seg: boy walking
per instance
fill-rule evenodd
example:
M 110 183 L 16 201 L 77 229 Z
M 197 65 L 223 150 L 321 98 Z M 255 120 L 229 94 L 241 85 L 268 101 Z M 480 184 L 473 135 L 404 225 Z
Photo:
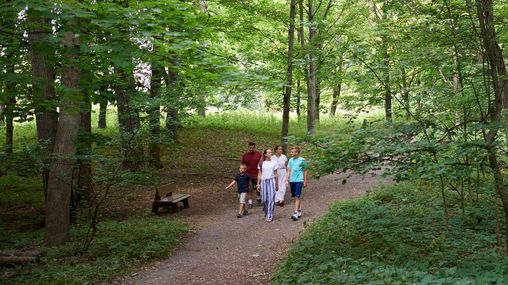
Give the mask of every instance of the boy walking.
M 291 194 L 294 199 L 295 210 L 291 217 L 295 221 L 300 218 L 302 214 L 301 207 L 301 200 L 302 189 L 307 186 L 307 163 L 305 159 L 300 156 L 300 149 L 297 147 L 292 147 L 290 151 L 291 156 L 292 156 L 289 160 L 287 168 L 286 185 L 290 187 L 291 191 Z
M 246 172 L 248 167 L 244 164 L 241 164 L 239 168 L 239 172 L 234 179 L 229 185 L 224 188 L 227 190 L 235 184 L 237 184 L 237 187 L 239 199 L 239 213 L 237 214 L 237 218 L 241 218 L 244 214 L 245 215 L 249 214 L 246 208 L 246 201 L 247 193 L 249 190 L 249 186 L 251 178 L 249 176 Z

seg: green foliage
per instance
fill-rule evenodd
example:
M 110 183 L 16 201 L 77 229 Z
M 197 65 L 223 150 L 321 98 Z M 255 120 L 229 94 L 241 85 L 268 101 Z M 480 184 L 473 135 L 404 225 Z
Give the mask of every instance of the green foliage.
M 308 228 L 301 238 L 291 249 L 287 257 L 280 265 L 272 280 L 273 284 L 505 284 L 508 280 L 508 258 L 504 256 L 496 249 L 494 217 L 489 198 L 476 205 L 484 215 L 484 219 L 480 220 L 472 214 L 469 222 L 464 225 L 457 219 L 453 219 L 450 228 L 445 228 L 441 219 L 441 205 L 435 197 L 439 194 L 430 188 L 413 184 L 396 184 L 387 188 L 376 190 L 364 198 L 334 204 L 326 215 Z
M 107 281 L 126 272 L 135 265 L 148 260 L 167 256 L 171 250 L 178 244 L 180 239 L 187 229 L 182 223 L 155 217 L 151 216 L 133 218 L 125 221 L 104 221 L 99 226 L 99 234 L 87 253 L 81 256 L 75 256 L 76 248 L 75 244 L 70 243 L 62 247 L 54 248 L 42 248 L 46 253 L 40 264 L 24 266 L 15 277 L 6 279 L 3 273 L 0 277 L 1 284 L 88 284 Z M 34 233 L 22 233 L 17 235 L 15 240 L 33 240 L 38 245 L 42 244 L 42 232 L 38 231 Z M 73 236 L 79 237 L 85 234 L 86 228 L 78 226 L 73 229 Z
M 30 204 L 35 203 L 42 203 L 42 191 L 38 191 L 40 187 L 40 177 L 28 177 L 20 176 L 13 174 L 8 174 L 0 177 L 0 205 L 4 204 L 4 206 L 12 204 L 19 204 L 21 205 L 26 203 Z
M 208 115 L 204 118 L 197 116 L 190 116 L 183 121 L 185 125 L 192 128 L 212 128 L 249 131 L 259 133 L 279 135 L 281 127 L 281 114 L 270 112 L 254 112 L 246 110 L 240 111 L 216 113 Z M 369 113 L 357 114 L 353 113 L 342 117 L 333 117 L 323 116 L 317 128 L 316 134 L 323 136 L 329 134 L 336 133 L 341 130 L 347 125 L 359 126 L 364 119 L 370 119 L 379 117 L 377 110 Z M 306 132 L 306 122 L 305 117 L 299 118 L 291 116 L 289 129 L 292 136 L 303 136 Z

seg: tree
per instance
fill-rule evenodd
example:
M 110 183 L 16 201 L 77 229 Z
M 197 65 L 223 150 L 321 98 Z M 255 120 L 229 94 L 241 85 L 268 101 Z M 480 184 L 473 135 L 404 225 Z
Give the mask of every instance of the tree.
M 480 34 L 487 59 L 490 65 L 490 73 L 494 94 L 494 99 L 490 107 L 490 118 L 492 126 L 484 135 L 485 143 L 485 147 L 488 153 L 488 157 L 489 165 L 493 173 L 496 192 L 500 197 L 504 207 L 506 232 L 506 255 L 508 255 L 508 189 L 505 184 L 504 178 L 502 174 L 498 156 L 498 148 L 496 145 L 496 138 L 499 130 L 499 126 L 503 126 L 503 108 L 505 108 L 508 95 L 508 79 L 506 76 L 506 65 L 505 65 L 502 51 L 496 39 L 496 34 L 494 24 L 494 12 L 492 0 L 477 0 L 476 2 L 478 19 L 480 28 Z
M 30 6 L 27 12 L 29 26 L 28 31 L 31 60 L 33 94 L 37 131 L 37 138 L 40 146 L 47 154 L 52 152 L 57 129 L 58 117 L 55 90 L 55 56 L 53 47 L 51 44 L 51 21 L 48 17 L 51 13 L 45 9 L 41 11 L 41 7 Z M 49 171 L 48 162 L 47 160 L 42 171 L 44 192 L 47 193 L 47 188 Z
M 15 115 L 16 103 L 16 85 L 17 77 L 15 69 L 16 60 L 20 58 L 16 53 L 16 49 L 20 47 L 19 43 L 21 38 L 16 28 L 16 15 L 15 10 L 11 8 L 6 11 L 0 17 L 0 24 L 8 28 L 14 32 L 10 37 L 10 44 L 4 51 L 4 64 L 3 68 L 5 72 L 3 76 L 2 96 L 0 98 L 0 102 L 4 105 L 4 109 L 2 113 L 5 119 L 5 143 L 4 150 L 7 155 L 12 155 L 13 151 L 13 137 L 14 125 L 13 123 Z M 12 1 L 7 1 L 6 4 L 12 4 Z
M 288 64 L 286 76 L 287 80 L 283 96 L 283 117 L 282 121 L 281 142 L 283 148 L 283 152 L 286 153 L 287 149 L 287 139 L 289 127 L 289 122 L 290 102 L 293 83 L 293 62 L 294 42 L 296 10 L 296 0 L 291 0 L 290 5 L 290 22 L 288 34 Z
M 307 87 L 307 131 L 309 135 L 314 134 L 315 130 L 315 123 L 316 111 L 315 107 L 316 97 L 316 80 L 317 73 L 315 52 L 315 41 L 317 30 L 314 22 L 315 11 L 313 1 L 309 0 L 308 3 L 308 20 L 310 24 L 309 27 L 309 41 L 308 66 L 307 73 L 308 71 L 307 80 L 308 80 Z
M 53 156 L 50 167 L 46 205 L 45 241 L 47 245 L 52 246 L 61 245 L 70 240 L 70 216 L 69 209 L 71 194 L 71 189 L 76 148 L 75 142 L 80 126 L 81 116 L 79 112 L 79 108 L 83 95 L 80 87 L 81 71 L 77 62 L 80 56 L 79 46 L 81 46 L 80 39 L 75 31 L 79 31 L 79 23 L 75 20 L 70 19 L 67 23 L 67 29 L 64 35 L 64 45 L 65 49 L 64 58 L 64 62 L 62 66 L 62 85 L 65 89 L 61 101 L 61 107 L 54 147 Z
M 157 65 L 159 64 L 153 61 L 151 67 L 150 88 L 150 96 L 152 100 L 152 106 L 149 110 L 150 143 L 149 147 L 150 165 L 156 168 L 162 168 L 160 149 L 160 108 L 161 86 L 162 75 L 165 71 Z

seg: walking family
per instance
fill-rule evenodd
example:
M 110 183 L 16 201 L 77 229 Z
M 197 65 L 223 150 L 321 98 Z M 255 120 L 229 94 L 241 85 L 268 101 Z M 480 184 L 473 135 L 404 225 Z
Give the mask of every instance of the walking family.
M 227 190 L 236 184 L 239 198 L 239 211 L 236 218 L 240 218 L 248 214 L 247 208 L 252 209 L 253 203 L 254 193 L 256 193 L 258 204 L 263 206 L 264 218 L 265 222 L 273 222 L 275 211 L 275 205 L 283 207 L 285 198 L 286 188 L 290 186 L 291 195 L 294 199 L 295 210 L 291 217 L 295 221 L 299 219 L 302 214 L 300 201 L 303 188 L 307 186 L 307 163 L 305 159 L 300 156 L 300 150 L 297 146 L 290 149 L 291 158 L 288 160 L 284 154 L 281 145 L 274 148 L 275 153 L 272 153 L 272 149 L 265 149 L 262 154 L 256 150 L 256 143 L 250 142 L 248 146 L 248 151 L 243 155 L 238 173 L 235 178 L 225 189 Z

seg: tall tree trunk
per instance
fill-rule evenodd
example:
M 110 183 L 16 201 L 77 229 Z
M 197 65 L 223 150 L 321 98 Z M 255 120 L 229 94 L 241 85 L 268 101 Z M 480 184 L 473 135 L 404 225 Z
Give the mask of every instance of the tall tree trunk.
M 333 88 L 332 99 L 330 110 L 330 116 L 334 117 L 336 115 L 336 111 L 338 103 L 338 98 L 340 97 L 342 84 L 343 80 L 343 62 L 344 62 L 343 58 L 343 54 L 341 53 L 339 57 L 338 68 L 337 76 L 338 75 L 336 86 Z
M 287 151 L 288 144 L 287 140 L 289 128 L 289 122 L 290 102 L 292 90 L 293 80 L 293 73 L 294 41 L 296 10 L 296 0 L 291 0 L 290 5 L 290 23 L 288 33 L 288 56 L 287 54 L 288 63 L 286 77 L 286 82 L 285 91 L 283 97 L 283 115 L 281 135 L 281 143 L 284 153 L 288 152 Z
M 106 100 L 104 100 L 100 102 L 99 114 L 98 119 L 98 127 L 99 129 L 103 129 L 107 128 L 107 111 L 108 101 Z
M 385 120 L 388 122 L 392 122 L 392 94 L 390 82 L 390 59 L 388 53 L 387 40 L 387 36 L 382 36 L 381 50 L 383 58 L 383 66 L 384 98 Z
M 322 55 L 323 45 L 322 41 L 319 41 L 316 45 L 316 50 L 317 52 L 315 58 L 316 63 L 315 72 L 315 107 L 315 119 L 318 124 L 320 120 L 321 98 L 321 90 L 322 92 L 321 85 L 322 81 L 321 80 L 321 76 L 320 67 L 322 63 Z M 316 38 L 319 31 L 317 28 L 315 34 L 312 38 Z
M 163 72 L 163 77 L 165 85 L 168 90 L 167 94 L 169 94 L 168 102 L 165 107 L 166 107 L 166 113 L 165 128 L 169 138 L 173 140 L 176 143 L 178 143 L 178 131 L 180 123 L 179 120 L 179 102 L 178 74 L 173 70 L 178 64 L 175 60 L 172 67 L 168 69 L 168 72 Z
M 70 214 L 69 210 L 71 194 L 71 189 L 76 150 L 75 141 L 79 131 L 81 115 L 75 111 L 80 107 L 82 99 L 82 93 L 80 90 L 80 69 L 76 65 L 79 58 L 79 52 L 75 48 L 80 46 L 79 37 L 73 31 L 67 31 L 64 35 L 64 44 L 66 49 L 64 53 L 64 62 L 62 66 L 62 76 L 61 81 L 64 88 L 64 93 L 61 99 L 61 112 L 58 124 L 54 147 L 53 156 L 50 166 L 50 171 L 48 179 L 48 186 L 46 210 L 45 239 L 45 243 L 49 246 L 54 246 L 61 245 L 68 241 L 70 237 Z M 67 28 L 72 28 L 76 29 L 71 20 Z
M 385 119 L 388 123 L 392 123 L 392 94 L 390 82 L 390 60 L 388 52 L 388 37 L 384 29 L 381 33 L 380 51 L 382 68 L 381 80 L 382 82 L 384 94 L 384 101 Z M 380 12 L 374 0 L 372 3 L 373 7 L 373 12 L 375 15 L 379 25 L 381 24 L 388 25 L 387 6 L 387 2 L 388 1 L 384 0 Z
M 30 25 L 28 36 L 31 55 L 32 82 L 33 94 L 33 100 L 35 107 L 35 112 L 37 133 L 37 137 L 40 148 L 49 154 L 52 152 L 57 130 L 58 116 L 56 105 L 55 84 L 54 49 L 48 49 L 50 33 L 41 33 L 40 30 L 51 30 L 51 21 L 40 15 L 35 9 L 28 9 L 28 18 Z M 42 172 L 44 195 L 46 198 L 48 184 L 49 166 L 49 159 L 43 159 L 44 164 Z M 36 32 L 31 32 L 34 30 L 39 30 Z
M 405 111 L 405 119 L 409 119 L 411 114 L 410 109 L 409 87 L 409 83 L 407 79 L 406 69 L 403 66 L 401 69 L 401 91 L 402 101 L 404 105 L 403 107 Z
M 199 116 L 204 117 L 206 116 L 206 98 L 204 94 L 202 96 L 199 100 L 201 104 L 197 109 L 197 112 Z M 205 0 L 199 0 L 199 2 L 200 12 L 205 13 L 207 13 L 208 9 L 207 5 Z M 203 46 L 204 46 L 207 44 L 204 42 L 199 43 Z
M 340 96 L 342 83 L 340 81 L 335 88 L 334 86 L 332 97 L 332 101 L 330 111 L 330 116 L 335 117 L 338 103 L 338 99 Z
M 1 103 L 0 104 L 0 126 L 3 126 L 5 123 L 5 104 Z
M 115 91 L 117 100 L 118 123 L 121 136 L 121 145 L 123 157 L 123 167 L 128 170 L 133 171 L 138 171 L 141 167 L 143 163 L 143 147 L 141 143 L 140 132 L 140 121 L 139 112 L 132 102 L 132 98 L 136 93 L 133 75 L 129 70 L 128 75 L 124 70 L 120 68 L 115 68 L 115 72 L 119 74 L 118 78 L 126 78 L 126 84 L 117 83 L 115 86 Z
M 305 44 L 304 13 L 304 0 L 299 0 L 298 3 L 299 17 L 298 38 L 300 45 L 301 50 L 304 50 Z M 300 80 L 298 80 L 297 85 L 297 115 L 299 119 L 301 115 L 301 89 Z M 303 73 L 305 81 L 307 85 L 307 90 L 308 88 L 308 82 L 309 84 L 308 75 L 308 69 L 304 64 L 303 69 Z
M 315 120 L 318 124 L 320 120 L 320 116 L 321 90 L 321 82 L 317 66 L 316 68 L 315 83 L 316 84 L 315 99 Z
M 14 124 L 13 126 L 14 113 L 15 103 L 11 102 L 13 103 L 6 104 L 5 119 L 5 144 L 4 151 L 7 155 L 11 155 L 13 152 L 13 138 Z
M 79 134 L 77 154 L 78 158 L 77 163 L 79 172 L 76 192 L 74 197 L 75 207 L 80 202 L 82 197 L 86 201 L 90 201 L 90 195 L 92 192 L 92 161 L 90 156 L 92 155 L 92 139 L 91 116 L 92 109 L 87 94 L 84 94 L 86 102 L 82 105 L 84 106 L 81 110 L 81 120 Z
M 297 80 L 297 84 L 296 101 L 296 109 L 297 117 L 300 118 L 301 114 L 301 108 L 300 110 L 301 100 L 301 81 L 299 80 Z
M 323 46 L 323 40 L 316 41 L 319 31 L 314 22 L 312 25 L 314 28 L 314 35 L 309 37 L 312 38 L 311 42 L 315 43 L 311 46 L 316 48 L 314 50 L 315 62 L 314 74 L 315 94 L 315 107 L 314 105 L 315 113 L 315 120 L 318 124 L 320 119 L 321 95 L 321 75 L 320 66 L 324 59 L 322 54 Z M 319 2 L 317 10 L 324 11 L 320 13 L 320 20 L 326 21 L 329 12 L 331 8 L 334 4 L 334 0 L 328 0 L 328 3 L 324 9 L 324 10 L 320 9 L 324 2 L 322 1 Z M 310 23 L 314 20 L 314 16 L 311 22 L 310 17 L 309 18 Z M 317 12 L 318 11 L 314 11 L 314 15 Z
M 500 196 L 503 205 L 505 216 L 505 243 L 506 255 L 508 255 L 508 190 L 505 184 L 504 178 L 501 172 L 501 168 L 498 162 L 498 148 L 496 144 L 496 139 L 498 131 L 503 122 L 503 113 L 506 114 L 506 104 L 508 93 L 508 79 L 506 76 L 506 67 L 501 49 L 497 41 L 494 25 L 493 0 L 476 0 L 478 18 L 480 25 L 481 36 L 484 49 L 490 64 L 490 74 L 494 91 L 494 101 L 491 105 L 490 116 L 491 121 L 489 125 L 491 126 L 485 136 L 485 147 L 488 153 L 489 165 L 494 175 L 494 180 L 496 191 Z
M 309 26 L 309 54 L 308 58 L 309 62 L 308 73 L 308 87 L 307 94 L 308 92 L 307 105 L 307 131 L 309 135 L 313 135 L 315 131 L 315 109 L 316 87 L 316 66 L 315 51 L 314 42 L 316 34 L 316 28 L 313 22 L 315 13 L 313 5 L 312 0 L 308 0 L 308 19 L 311 24 Z
M 8 79 L 5 85 L 5 92 L 7 95 L 7 101 L 5 105 L 5 132 L 5 145 L 4 150 L 7 155 L 13 154 L 13 135 L 14 127 L 13 123 L 15 106 L 16 102 L 16 86 L 14 80 Z M 8 51 L 11 49 L 7 49 L 5 56 L 7 59 L 6 69 L 6 73 L 12 75 L 10 76 L 15 76 L 14 63 L 14 57 L 16 56 Z
M 150 96 L 153 102 L 152 101 L 153 106 L 150 108 L 149 119 L 150 138 L 149 147 L 149 158 L 150 166 L 157 168 L 162 168 L 163 166 L 161 162 L 160 137 L 160 105 L 159 101 L 161 93 L 161 76 L 164 71 L 154 62 L 152 62 L 151 69 L 152 72 L 150 82 L 151 89 L 150 90 Z
M 0 93 L 3 93 L 3 99 L 1 103 L 5 104 L 2 114 L 2 122 L 5 115 L 5 141 L 4 150 L 5 154 L 10 155 L 13 153 L 13 135 L 14 127 L 13 123 L 16 100 L 16 83 L 15 64 L 18 57 L 17 56 L 18 50 L 17 43 L 19 40 L 17 35 L 16 38 L 12 43 L 7 43 L 6 47 L 2 42 L 2 62 L 6 64 L 0 67 L 5 73 L 5 79 L 3 87 L 0 84 Z M 2 14 L 0 17 L 0 26 L 4 26 L 16 30 L 16 14 L 12 10 Z M 6 4 L 11 4 L 12 0 L 6 0 Z

